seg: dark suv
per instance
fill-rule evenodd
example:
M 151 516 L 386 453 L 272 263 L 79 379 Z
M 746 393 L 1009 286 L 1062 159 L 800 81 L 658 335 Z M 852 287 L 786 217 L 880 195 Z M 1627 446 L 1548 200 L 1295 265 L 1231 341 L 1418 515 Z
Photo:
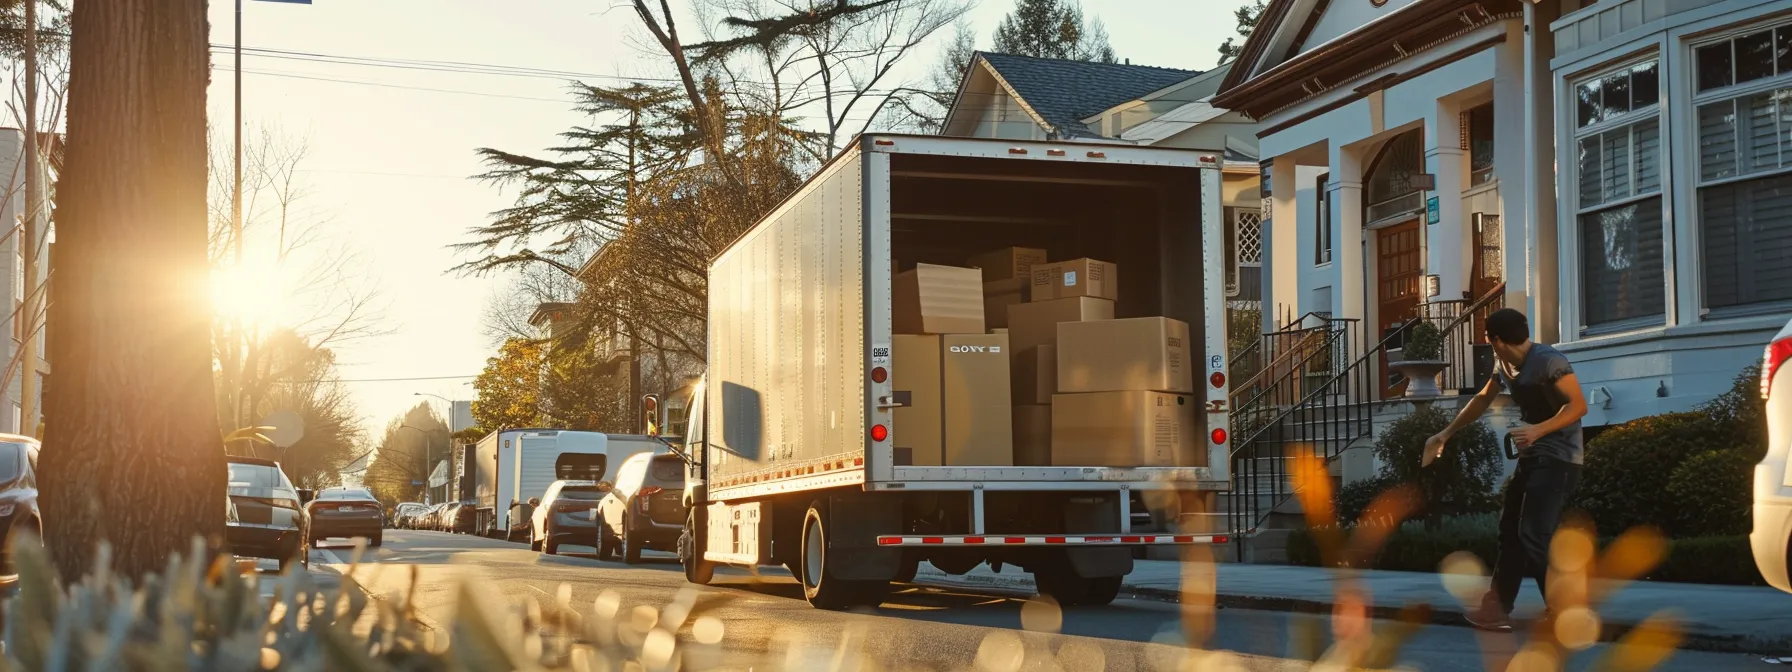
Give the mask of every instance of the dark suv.
M 228 481 L 227 540 L 234 555 L 278 560 L 283 571 L 293 565 L 308 566 L 310 519 L 299 493 L 276 462 L 254 457 L 228 456 Z
M 618 470 L 613 487 L 598 505 L 599 558 L 608 558 L 620 551 L 625 563 L 639 563 L 643 549 L 675 552 L 685 523 L 686 509 L 683 501 L 684 463 L 677 455 L 641 453 L 628 458 Z

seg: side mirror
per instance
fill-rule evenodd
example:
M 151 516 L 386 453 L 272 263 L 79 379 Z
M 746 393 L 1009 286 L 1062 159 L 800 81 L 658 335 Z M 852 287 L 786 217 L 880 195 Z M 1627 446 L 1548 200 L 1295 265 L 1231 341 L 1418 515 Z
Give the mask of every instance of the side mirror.
M 302 505 L 310 503 L 315 497 L 315 491 L 311 489 L 297 489 L 297 493 L 300 504 Z

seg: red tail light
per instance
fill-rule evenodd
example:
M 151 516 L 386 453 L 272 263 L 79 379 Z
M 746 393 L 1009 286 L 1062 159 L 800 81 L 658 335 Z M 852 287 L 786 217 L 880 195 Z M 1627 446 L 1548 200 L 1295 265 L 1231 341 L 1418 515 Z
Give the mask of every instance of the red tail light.
M 884 442 L 888 437 L 888 428 L 882 424 L 873 426 L 870 433 L 874 442 Z
M 1211 436 L 1212 440 L 1215 445 L 1224 445 L 1228 438 L 1227 431 L 1223 428 L 1217 428 L 1212 431 Z
M 1227 378 L 1223 372 L 1215 372 L 1210 375 L 1210 383 L 1213 387 L 1218 388 L 1224 387 Z
M 658 494 L 664 491 L 662 487 L 656 486 L 645 486 L 640 489 L 637 496 L 644 497 Z
M 1772 342 L 1766 349 L 1762 369 L 1762 376 L 1761 389 L 1763 398 L 1767 398 L 1770 393 L 1774 377 L 1780 366 L 1792 357 L 1792 337 Z
M 883 367 L 875 367 L 871 373 L 871 378 L 874 383 L 882 384 L 888 380 L 888 371 Z

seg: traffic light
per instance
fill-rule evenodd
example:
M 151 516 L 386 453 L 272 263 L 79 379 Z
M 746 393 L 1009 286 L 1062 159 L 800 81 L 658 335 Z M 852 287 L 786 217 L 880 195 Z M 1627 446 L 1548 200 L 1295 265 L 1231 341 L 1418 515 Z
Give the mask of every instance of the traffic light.
M 642 425 L 646 434 L 650 436 L 657 436 L 659 432 L 659 396 L 655 394 L 643 395 L 642 402 L 643 421 Z

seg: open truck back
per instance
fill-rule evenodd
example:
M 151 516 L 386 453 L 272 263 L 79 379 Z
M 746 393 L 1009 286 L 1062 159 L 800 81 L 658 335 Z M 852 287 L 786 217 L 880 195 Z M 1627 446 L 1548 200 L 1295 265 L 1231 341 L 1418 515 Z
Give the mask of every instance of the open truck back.
M 816 606 L 837 607 L 880 601 L 890 582 L 910 579 L 922 560 L 956 575 L 987 561 L 1033 572 L 1042 590 L 1069 604 L 1111 601 L 1141 546 L 1225 543 L 1208 523 L 1213 493 L 1228 487 L 1226 354 L 1219 160 L 1214 153 L 1126 146 L 878 135 L 862 137 L 713 260 L 709 272 L 708 371 L 693 400 L 687 447 L 691 460 L 691 516 L 680 552 L 691 580 L 706 582 L 713 565 L 787 564 Z M 890 440 L 903 399 L 891 385 L 892 289 L 896 261 L 959 265 L 975 254 L 1009 246 L 1044 248 L 1063 258 L 1090 257 L 1119 265 L 1115 318 L 1165 316 L 1188 324 L 1194 389 L 1174 402 L 1198 405 L 1191 453 L 1171 467 L 1092 464 L 927 466 L 901 463 Z

